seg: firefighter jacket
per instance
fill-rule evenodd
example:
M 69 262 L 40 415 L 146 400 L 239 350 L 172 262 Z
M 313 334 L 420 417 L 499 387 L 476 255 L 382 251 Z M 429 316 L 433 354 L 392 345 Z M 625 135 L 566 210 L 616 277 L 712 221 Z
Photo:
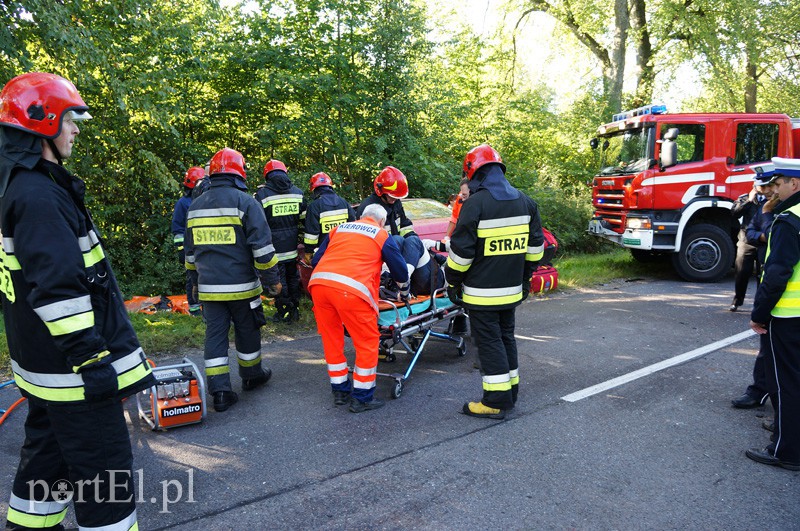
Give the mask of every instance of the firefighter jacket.
M 776 206 L 774 210 L 774 220 L 768 241 L 765 263 L 763 269 L 761 282 L 756 293 L 751 318 L 753 322 L 764 324 L 769 322 L 772 317 L 783 318 L 800 317 L 800 244 L 800 191 Z
M 327 241 L 322 244 L 311 263 L 315 267 L 309 282 L 309 288 L 313 294 L 313 285 L 325 285 L 338 288 L 361 298 L 371 304 L 378 313 L 378 294 L 382 264 L 386 263 L 393 278 L 401 290 L 407 290 L 409 277 L 405 261 L 397 245 L 384 228 L 380 228 L 369 219 L 340 224 L 332 230 Z
M 0 226 L 2 230 L 1 273 L 2 304 L 12 368 L 16 383 L 25 397 L 46 403 L 73 403 L 85 401 L 83 374 L 94 363 L 107 364 L 109 359 L 117 374 L 117 398 L 122 398 L 154 385 L 154 378 L 128 317 L 119 288 L 96 229 L 84 204 L 84 183 L 57 164 L 41 159 L 33 168 L 12 170 L 8 187 L 0 203 Z
M 523 285 L 527 286 L 536 266 L 543 256 L 544 240 L 538 208 L 535 202 L 508 183 L 499 164 L 490 164 L 480 168 L 472 178 L 470 199 L 463 204 L 451 241 L 445 272 L 448 285 L 463 289 L 464 307 L 488 310 L 499 310 L 514 307 L 523 300 Z
M 287 174 L 279 169 L 268 173 L 268 178 L 265 185 L 259 186 L 254 196 L 262 205 L 270 228 L 277 258 L 279 262 L 291 261 L 296 259 L 300 224 L 305 220 L 306 206 L 302 191 L 291 183 Z
M 356 220 L 355 210 L 329 186 L 320 186 L 314 190 L 314 198 L 309 205 L 306 213 L 304 241 L 305 253 L 313 254 L 318 247 L 326 241 L 331 230 L 340 224 Z
M 412 221 L 408 219 L 404 211 L 401 200 L 396 200 L 393 204 L 389 204 L 383 201 L 377 194 L 373 193 L 359 204 L 357 211 L 357 216 L 359 219 L 367 205 L 374 204 L 379 204 L 386 210 L 387 214 L 386 224 L 384 228 L 392 235 L 406 236 L 414 232 Z
M 263 208 L 253 197 L 239 188 L 234 176 L 226 174 L 212 176 L 210 187 L 199 197 L 193 201 L 188 211 L 187 230 L 185 239 L 186 269 L 196 269 L 198 276 L 198 292 L 200 301 L 224 301 L 250 299 L 262 293 L 261 277 L 269 285 L 276 284 L 274 265 L 278 262 Z
M 186 226 L 187 213 L 192 201 L 191 190 L 187 190 L 183 196 L 177 201 L 174 208 L 171 226 L 171 231 L 173 235 L 173 243 L 178 251 L 184 250 L 184 237 Z

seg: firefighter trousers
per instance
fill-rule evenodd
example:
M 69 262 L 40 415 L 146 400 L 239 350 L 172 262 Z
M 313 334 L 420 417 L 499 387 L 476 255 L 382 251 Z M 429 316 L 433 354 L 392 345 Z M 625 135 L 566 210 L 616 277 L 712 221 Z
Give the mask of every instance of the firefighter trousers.
M 469 314 L 472 336 L 477 346 L 481 368 L 483 392 L 482 403 L 490 408 L 509 409 L 513 408 L 517 398 L 519 382 L 517 343 L 514 337 L 515 323 L 515 308 L 500 310 L 482 310 L 471 308 Z
M 242 379 L 253 379 L 263 374 L 261 351 L 261 339 L 260 328 L 265 325 L 266 321 L 260 297 L 247 300 L 219 301 L 203 301 L 203 310 L 206 322 L 206 331 L 204 352 L 205 368 L 209 394 L 232 390 L 228 356 L 229 341 L 228 336 L 231 323 L 233 324 L 239 374 Z
M 344 328 L 346 327 L 355 348 L 355 361 L 353 374 L 352 397 L 362 402 L 370 402 L 373 398 L 376 382 L 379 343 L 380 337 L 377 324 L 377 313 L 371 304 L 361 298 L 346 291 L 325 285 L 313 285 L 312 289 L 313 310 L 322 342 L 332 390 L 350 392 L 347 361 L 344 352 Z
M 131 445 L 121 401 L 109 400 L 97 403 L 84 403 L 65 405 L 43 404 L 34 400 L 28 400 L 28 414 L 25 424 L 25 440 L 21 451 L 20 462 L 13 485 L 7 518 L 9 528 L 47 528 L 56 526 L 64 519 L 69 501 L 73 501 L 76 518 L 80 527 L 127 531 L 137 524 L 135 503 Z

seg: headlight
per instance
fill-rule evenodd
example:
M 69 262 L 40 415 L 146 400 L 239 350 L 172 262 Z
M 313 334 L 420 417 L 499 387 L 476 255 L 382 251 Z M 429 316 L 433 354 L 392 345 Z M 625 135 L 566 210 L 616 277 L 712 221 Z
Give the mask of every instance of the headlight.
M 642 229 L 647 230 L 651 229 L 651 222 L 649 218 L 644 218 L 628 217 L 626 220 L 626 228 L 636 230 L 640 230 Z

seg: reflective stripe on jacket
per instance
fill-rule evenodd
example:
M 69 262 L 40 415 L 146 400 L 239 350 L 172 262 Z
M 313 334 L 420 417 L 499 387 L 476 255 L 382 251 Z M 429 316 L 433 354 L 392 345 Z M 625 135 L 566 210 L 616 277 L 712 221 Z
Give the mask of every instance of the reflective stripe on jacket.
M 382 263 L 386 262 L 393 277 L 401 288 L 408 286 L 408 269 L 397 245 L 385 230 L 375 225 L 368 218 L 360 221 L 341 224 L 333 229 L 328 239 L 320 248 L 314 259 L 315 267 L 309 282 L 309 289 L 313 295 L 313 285 L 325 285 L 338 288 L 353 294 L 369 302 L 378 311 L 378 292 Z
M 516 200 L 495 200 L 487 189 L 478 189 L 463 205 L 450 241 L 449 255 L 446 265 L 446 277 L 448 284 L 462 287 L 465 306 L 483 309 L 502 309 L 515 306 L 522 301 L 523 280 L 530 280 L 536 265 L 543 256 L 544 240 L 537 205 L 521 192 Z
M 12 367 L 17 384 L 25 396 L 45 402 L 79 402 L 85 400 L 81 369 L 109 355 L 118 375 L 118 398 L 125 397 L 153 385 L 154 379 L 127 314 L 119 288 L 97 232 L 83 202 L 84 183 L 57 164 L 42 160 L 31 170 L 19 169 L 14 171 L 4 197 L 0 201 L 0 225 L 3 233 L 0 270 L 3 311 Z
M 305 252 L 313 254 L 316 249 L 326 241 L 329 234 L 335 227 L 343 223 L 355 221 L 356 217 L 355 212 L 351 206 L 334 192 L 332 188 L 325 186 L 315 190 L 315 198 L 309 205 L 306 213 L 304 239 Z
M 271 233 L 261 206 L 253 197 L 235 187 L 232 176 L 221 175 L 212 177 L 210 188 L 194 201 L 189 209 L 185 241 L 186 269 L 196 269 L 198 274 L 198 295 L 200 301 L 219 301 L 249 299 L 259 295 L 263 290 L 256 270 L 266 270 L 274 266 L 278 261 L 272 244 Z
M 772 309 L 771 313 L 772 317 L 785 318 L 800 317 L 800 268 L 797 261 L 793 266 L 791 275 L 786 283 L 785 288 Z M 779 224 L 788 225 L 792 227 L 789 237 L 795 240 L 794 249 L 797 249 L 797 241 L 800 237 L 798 227 L 800 227 L 800 204 L 794 204 L 776 216 L 773 227 Z M 780 242 L 773 250 L 773 233 L 771 230 L 768 242 L 765 263 L 765 275 L 769 273 L 771 268 L 770 257 L 773 251 L 781 250 L 786 252 L 786 247 L 790 242 Z M 798 193 L 796 198 L 800 200 L 800 193 Z

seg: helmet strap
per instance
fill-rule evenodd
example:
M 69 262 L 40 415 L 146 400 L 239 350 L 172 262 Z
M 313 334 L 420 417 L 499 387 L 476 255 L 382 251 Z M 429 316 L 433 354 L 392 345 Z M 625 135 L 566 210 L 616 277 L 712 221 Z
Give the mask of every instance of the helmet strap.
M 63 167 L 63 160 L 61 155 L 53 139 L 48 137 L 46 140 L 50 149 L 57 160 L 59 165 Z

